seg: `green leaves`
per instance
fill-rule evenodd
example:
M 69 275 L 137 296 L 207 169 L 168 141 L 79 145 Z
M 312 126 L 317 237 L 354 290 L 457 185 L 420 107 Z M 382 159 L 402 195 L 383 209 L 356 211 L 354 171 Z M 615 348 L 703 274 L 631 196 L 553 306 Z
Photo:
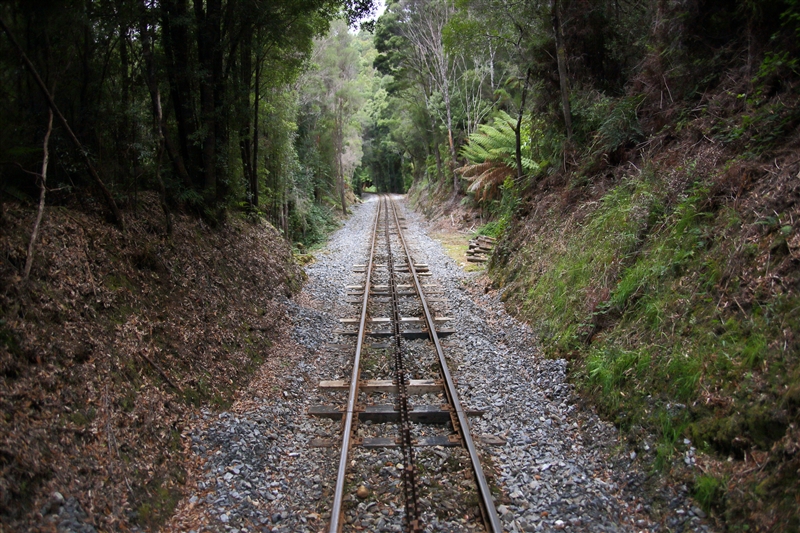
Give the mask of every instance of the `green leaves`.
M 492 199 L 497 197 L 500 187 L 507 178 L 516 176 L 516 121 L 505 112 L 500 111 L 492 123 L 479 126 L 478 131 L 469 136 L 469 141 L 461 150 L 460 154 L 468 160 L 468 164 L 455 170 L 471 183 L 468 191 L 474 193 L 479 200 Z M 522 165 L 526 174 L 534 174 L 540 169 L 539 165 L 529 157 L 523 154 L 522 159 Z

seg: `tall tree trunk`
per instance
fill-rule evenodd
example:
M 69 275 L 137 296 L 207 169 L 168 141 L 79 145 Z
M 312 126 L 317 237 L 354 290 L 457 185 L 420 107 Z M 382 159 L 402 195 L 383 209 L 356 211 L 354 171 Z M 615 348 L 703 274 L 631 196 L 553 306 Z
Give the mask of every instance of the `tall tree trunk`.
M 347 208 L 342 160 L 343 144 L 343 115 L 344 111 L 343 106 L 343 102 L 341 98 L 337 98 L 337 103 L 335 119 L 335 149 L 337 180 L 340 196 L 343 215 L 347 216 Z
M 250 114 L 250 93 L 252 82 L 252 32 L 248 33 L 242 40 L 239 52 L 239 71 L 238 88 L 236 96 L 237 100 L 237 119 L 240 123 L 239 138 L 240 154 L 248 196 L 247 201 L 252 207 L 257 205 L 256 191 L 253 186 L 253 175 L 252 171 L 253 165 Z
M 552 21 L 554 30 L 557 53 L 557 60 L 562 106 L 562 110 L 568 139 L 572 138 L 571 108 L 570 110 L 568 81 L 566 63 L 566 53 L 564 45 L 559 12 L 559 0 L 552 0 L 551 8 L 552 10 Z
M 124 221 L 115 201 L 94 167 L 86 151 L 70 127 L 67 121 L 56 105 L 53 98 L 32 63 L 18 43 L 3 20 L 0 18 L 0 26 L 7 35 L 21 57 L 24 63 L 45 97 L 50 108 L 59 120 L 77 150 L 81 154 L 88 171 L 103 195 L 117 225 L 124 231 Z
M 258 60 L 255 66 L 255 82 L 254 93 L 253 116 L 253 163 L 251 171 L 251 188 L 254 200 L 254 205 L 257 207 L 259 203 L 258 178 L 258 156 L 259 134 L 259 114 L 260 92 L 261 60 Z
M 194 168 L 190 155 L 188 136 L 194 129 L 189 106 L 191 100 L 189 86 L 185 71 L 188 66 L 188 36 L 184 22 L 179 23 L 174 29 L 171 21 L 172 17 L 187 16 L 186 0 L 161 0 L 161 19 L 163 46 L 167 59 L 166 68 L 173 108 L 176 118 L 178 141 L 178 147 L 173 143 L 162 108 L 160 130 L 163 137 L 164 147 L 176 173 L 185 187 L 192 187 L 193 183 L 189 169 Z M 148 10 L 144 0 L 141 4 L 140 29 L 151 38 L 147 40 L 148 48 L 145 52 L 145 67 L 149 73 L 149 80 L 157 84 L 155 63 L 153 52 L 155 37 L 149 33 L 146 14 Z M 154 93 L 149 84 L 152 102 Z
M 531 73 L 530 67 L 527 71 L 522 93 L 520 107 L 517 122 L 515 128 L 515 145 L 517 173 L 517 177 L 521 182 L 523 175 L 521 144 L 521 123 L 524 115 L 526 100 Z
M 290 228 L 289 224 L 290 214 L 290 205 L 288 195 L 285 190 L 284 196 L 285 194 L 285 201 L 284 230 L 284 235 L 289 239 L 293 237 L 290 234 Z
M 281 227 L 283 231 L 285 239 L 290 239 L 288 221 L 288 203 L 287 194 L 285 189 L 283 189 L 281 194 L 280 207 Z
M 91 122 L 89 110 L 90 92 L 90 88 L 92 77 L 92 73 L 90 57 L 94 49 L 95 44 L 92 38 L 90 24 L 87 23 L 83 25 L 83 39 L 82 46 L 78 49 L 81 65 L 81 79 L 78 105 L 76 114 L 74 106 L 67 105 L 66 110 L 75 126 L 74 130 L 85 140 L 92 130 L 89 124 Z M 92 145 L 89 140 L 88 144 Z M 113 176 L 111 180 L 113 184 Z
M 215 87 L 216 83 L 215 50 L 219 45 L 219 0 L 194 0 L 194 8 L 197 25 L 197 32 L 196 36 L 199 62 L 202 73 L 200 80 L 200 101 L 202 132 L 202 165 L 204 180 L 204 193 L 207 201 L 214 201 L 217 195 L 216 170 L 216 130 Z
M 496 49 L 493 44 L 491 37 L 487 42 L 487 46 L 489 50 L 489 63 L 490 85 L 493 94 L 496 89 L 495 84 L 495 76 L 494 72 L 495 68 L 494 63 L 494 58 L 496 53 Z
M 203 182 L 197 169 L 201 166 L 200 153 L 192 140 L 198 130 L 194 118 L 190 69 L 191 69 L 189 46 L 189 27 L 187 23 L 189 16 L 187 0 L 161 0 L 162 17 L 161 22 L 164 47 L 167 58 L 167 73 L 170 86 L 170 93 L 176 121 L 178 142 L 178 151 L 189 181 L 184 183 L 187 187 L 192 185 L 202 188 Z
M 206 0 L 212 20 L 213 27 L 212 70 L 214 109 L 213 120 L 215 132 L 214 137 L 214 164 L 216 201 L 221 204 L 227 196 L 228 190 L 227 180 L 219 177 L 225 178 L 227 165 L 223 164 L 227 160 L 225 152 L 228 145 L 228 122 L 223 111 L 225 89 L 226 85 L 223 70 L 222 0 Z
M 120 24 L 119 31 L 119 48 L 121 68 L 121 112 L 122 110 L 121 122 L 116 132 L 117 137 L 116 141 L 117 161 L 127 181 L 131 178 L 136 179 L 136 171 L 131 172 L 131 160 L 128 148 L 131 138 L 132 130 L 129 126 L 131 105 L 130 98 L 130 86 L 131 82 L 128 40 L 128 27 L 124 24 Z
M 122 86 L 122 100 L 124 104 L 129 104 L 130 98 L 130 65 L 128 49 L 128 29 L 125 24 L 121 24 L 119 30 L 119 43 L 121 70 Z M 125 107 L 126 112 L 129 107 Z
M 445 77 L 443 95 L 444 99 L 446 114 L 448 136 L 449 148 L 451 160 L 451 171 L 453 175 L 453 197 L 457 196 L 460 188 L 459 178 L 457 172 L 454 170 L 458 167 L 457 160 L 457 156 L 455 148 L 452 125 L 452 118 L 451 101 L 448 81 Z
M 436 162 L 437 174 L 437 183 L 441 184 L 444 180 L 443 168 L 443 164 L 440 151 L 438 142 L 436 140 L 436 119 L 432 115 L 430 116 L 431 122 L 432 144 L 431 144 L 435 158 Z
M 172 221 L 166 198 L 166 191 L 161 174 L 161 168 L 164 150 L 171 152 L 175 150 L 168 142 L 167 126 L 163 114 L 160 91 L 156 75 L 156 69 L 153 51 L 153 38 L 145 18 L 147 8 L 143 0 L 141 5 L 142 15 L 140 19 L 140 32 L 143 55 L 145 61 L 144 76 L 150 94 L 153 118 L 153 129 L 157 139 L 156 178 L 159 189 L 159 197 L 162 210 L 165 216 L 166 230 L 167 235 L 172 235 Z M 177 163 L 178 175 L 186 173 L 179 154 L 170 154 L 173 164 Z

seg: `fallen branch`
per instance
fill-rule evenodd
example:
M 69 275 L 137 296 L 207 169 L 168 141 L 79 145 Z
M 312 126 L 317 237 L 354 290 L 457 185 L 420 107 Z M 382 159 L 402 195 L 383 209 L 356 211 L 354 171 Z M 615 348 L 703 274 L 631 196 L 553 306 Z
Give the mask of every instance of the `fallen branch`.
M 48 127 L 44 137 L 43 146 L 43 157 L 41 174 L 39 174 L 37 179 L 40 191 L 38 209 L 37 214 L 32 231 L 28 247 L 27 252 L 23 275 L 23 279 L 28 279 L 32 265 L 35 245 L 44 211 L 45 203 L 46 185 L 47 169 L 49 157 L 49 139 L 52 131 L 53 121 L 53 112 L 51 108 L 49 114 Z
M 175 389 L 182 395 L 183 393 L 182 389 L 177 384 L 173 382 L 161 367 L 155 363 L 152 359 L 142 352 L 139 352 L 139 355 L 149 363 L 161 376 L 167 383 Z

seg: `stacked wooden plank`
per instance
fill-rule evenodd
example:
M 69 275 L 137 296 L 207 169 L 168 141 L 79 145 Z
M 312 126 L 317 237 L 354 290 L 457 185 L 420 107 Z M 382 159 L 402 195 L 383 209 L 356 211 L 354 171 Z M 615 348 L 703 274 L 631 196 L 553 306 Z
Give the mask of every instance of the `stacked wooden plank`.
M 481 263 L 488 261 L 488 256 L 491 252 L 495 244 L 496 239 L 491 237 L 481 235 L 476 238 L 469 241 L 469 247 L 466 253 L 467 259 L 468 262 Z

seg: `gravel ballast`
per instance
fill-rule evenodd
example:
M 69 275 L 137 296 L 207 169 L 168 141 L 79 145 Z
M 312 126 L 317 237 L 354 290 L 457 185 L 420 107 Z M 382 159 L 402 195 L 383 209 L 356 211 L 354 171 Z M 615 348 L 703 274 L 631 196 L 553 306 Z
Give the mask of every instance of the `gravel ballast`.
M 496 291 L 485 293 L 476 283 L 477 274 L 464 272 L 425 232 L 422 219 L 407 211 L 407 235 L 415 262 L 429 264 L 433 280 L 443 287 L 456 335 L 447 338 L 445 352 L 465 407 L 484 410 L 485 415 L 471 419 L 473 435 L 498 437 L 503 444 L 489 444 L 491 439 L 475 438 L 490 482 L 497 488 L 496 506 L 506 531 L 708 531 L 701 510 L 691 505 L 684 488 L 677 490 L 669 510 L 656 522 L 639 486 L 645 474 L 637 472 L 633 454 L 628 462 L 611 455 L 619 446 L 616 430 L 579 403 L 566 376 L 567 361 L 543 359 L 538 352 L 536 337 L 530 328 L 507 315 Z M 344 404 L 347 394 L 319 391 L 319 380 L 348 378 L 351 353 L 331 348 L 339 318 L 354 315 L 353 306 L 346 303 L 346 286 L 364 278 L 351 272 L 353 265 L 365 263 L 367 236 L 378 203 L 370 196 L 364 204 L 353 207 L 353 214 L 306 269 L 308 280 L 301 294 L 285 302 L 290 329 L 268 356 L 262 371 L 227 412 L 204 411 L 187 437 L 197 469 L 190 476 L 195 487 L 166 529 L 187 531 L 272 532 L 314 532 L 326 530 L 339 456 L 338 448 L 312 448 L 312 439 L 339 438 L 340 423 L 308 417 L 306 411 L 313 404 Z M 443 471 L 441 465 L 460 453 L 460 449 L 420 451 L 426 474 L 421 509 L 426 531 L 476 531 L 474 524 L 456 519 L 459 511 L 437 508 L 435 485 L 453 489 L 464 482 Z M 402 531 L 402 491 L 387 490 L 359 501 L 353 494 L 346 530 Z M 396 486 L 401 478 L 394 465 L 403 459 L 399 449 L 371 452 L 370 466 L 355 470 L 355 486 Z

